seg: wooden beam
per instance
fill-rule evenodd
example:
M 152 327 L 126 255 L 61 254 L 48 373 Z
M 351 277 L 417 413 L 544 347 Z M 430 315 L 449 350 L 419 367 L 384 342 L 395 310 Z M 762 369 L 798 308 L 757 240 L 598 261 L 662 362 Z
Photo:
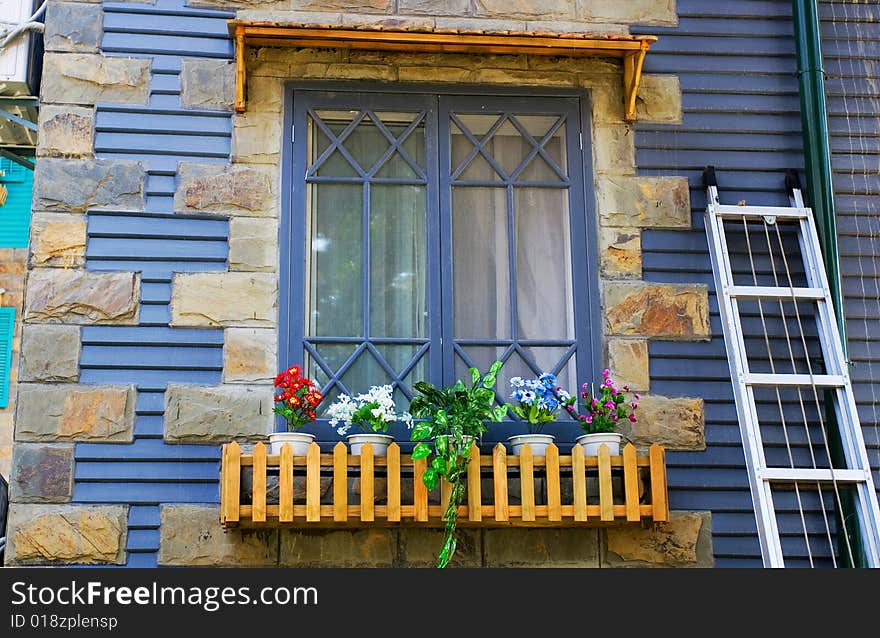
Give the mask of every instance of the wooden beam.
M 242 114 L 246 109 L 246 96 L 247 92 L 246 81 L 246 45 L 245 27 L 241 26 L 237 26 L 235 30 L 235 48 L 236 70 L 235 103 L 235 111 Z
M 496 34 L 449 32 L 428 32 L 337 28 L 331 25 L 321 26 L 289 25 L 229 20 L 229 30 L 235 41 L 236 76 L 235 109 L 239 114 L 245 112 L 247 95 L 246 70 L 246 51 L 248 46 L 261 46 L 303 48 L 327 48 L 432 53 L 499 54 L 573 57 L 610 57 L 623 59 L 624 112 L 626 121 L 635 121 L 636 101 L 645 56 L 657 37 L 649 36 L 593 38 L 570 34 L 551 35 L 523 33 Z

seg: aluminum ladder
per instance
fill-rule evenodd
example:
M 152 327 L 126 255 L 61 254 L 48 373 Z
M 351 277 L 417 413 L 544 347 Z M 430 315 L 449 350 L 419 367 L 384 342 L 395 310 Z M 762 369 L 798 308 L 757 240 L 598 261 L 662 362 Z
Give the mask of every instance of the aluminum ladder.
M 786 179 L 791 207 L 773 207 L 720 204 L 714 167 L 709 166 L 702 174 L 707 197 L 705 224 L 719 309 L 764 567 L 786 567 L 772 490 L 795 489 L 807 552 L 812 566 L 811 543 L 801 501 L 803 486 L 820 497 L 832 489 L 840 505 L 840 485 L 853 497 L 859 538 L 843 535 L 846 543 L 859 543 L 865 565 L 880 568 L 880 512 L 846 361 L 832 303 L 812 209 L 805 207 L 796 173 L 790 172 Z M 793 460 L 790 446 L 788 467 L 776 462 L 768 466 L 755 392 L 759 387 L 776 393 L 787 447 L 790 443 L 780 391 L 796 391 L 803 411 L 802 391 L 813 391 L 826 452 L 828 448 L 828 428 L 836 422 L 846 466 L 837 468 L 831 462 L 804 468 Z M 809 371 L 800 375 L 791 355 L 793 373 L 776 374 L 766 324 L 764 332 L 772 373 L 751 371 L 739 305 L 750 307 L 763 308 L 762 304 L 791 304 L 796 309 L 808 302 L 815 311 L 808 319 L 815 321 L 825 369 L 823 374 L 815 374 L 809 361 L 807 340 L 802 343 Z M 767 234 L 767 244 L 772 254 L 770 227 L 779 238 L 778 247 L 784 248 L 779 224 L 795 230 L 801 254 L 784 256 L 787 280 L 759 286 L 749 235 L 751 226 Z M 755 285 L 735 284 L 725 220 L 733 233 L 742 227 L 746 241 Z M 787 262 L 794 261 L 803 266 L 806 286 L 794 286 Z M 809 428 L 817 425 L 803 412 L 808 447 L 814 447 Z M 822 424 L 822 412 L 829 404 L 833 401 L 834 421 Z M 786 327 L 785 333 L 791 353 L 791 341 Z M 826 515 L 829 544 L 832 536 Z M 831 558 L 837 566 L 832 543 Z M 819 391 L 825 397 L 819 407 Z M 802 315 L 795 309 L 799 326 Z M 782 323 L 788 322 L 783 311 Z M 851 545 L 849 555 L 855 555 Z

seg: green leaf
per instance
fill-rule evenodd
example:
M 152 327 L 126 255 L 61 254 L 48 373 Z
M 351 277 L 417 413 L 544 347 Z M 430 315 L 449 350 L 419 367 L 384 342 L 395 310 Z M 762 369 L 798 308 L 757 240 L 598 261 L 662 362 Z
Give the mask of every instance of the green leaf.
M 497 360 L 490 366 L 489 373 L 496 376 L 503 366 L 503 361 Z
M 417 444 L 414 448 L 412 454 L 412 460 L 418 460 L 426 458 L 431 454 L 431 450 L 430 446 L 423 442 Z
M 475 387 L 479 381 L 481 377 L 479 370 L 475 367 L 471 367 L 469 370 L 472 379 L 472 383 Z
M 445 459 L 441 457 L 435 457 L 432 462 L 431 466 L 437 473 L 441 474 L 445 474 L 447 469 L 447 464 Z
M 414 426 L 411 432 L 411 441 L 422 441 L 428 439 L 432 434 L 433 428 L 430 423 L 424 422 L 417 422 Z
M 499 422 L 503 420 L 507 414 L 507 405 L 500 405 L 498 406 L 494 406 L 492 410 L 492 421 Z
M 433 490 L 436 486 L 438 481 L 438 475 L 435 469 L 429 468 L 424 473 L 422 479 L 424 484 L 429 490 Z
M 483 379 L 483 384 L 482 384 L 484 388 L 493 388 L 496 383 L 497 379 L 495 374 L 490 373 L 486 375 Z
M 434 415 L 434 419 L 437 425 L 441 427 L 442 429 L 446 429 L 449 421 L 447 412 L 444 410 L 438 410 Z

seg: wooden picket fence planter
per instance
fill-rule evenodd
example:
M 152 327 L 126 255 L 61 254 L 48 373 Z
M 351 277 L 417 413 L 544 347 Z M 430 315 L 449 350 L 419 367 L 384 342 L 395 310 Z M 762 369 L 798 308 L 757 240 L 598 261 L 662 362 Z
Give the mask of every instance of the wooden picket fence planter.
M 376 457 L 367 443 L 359 456 L 350 455 L 346 445 L 340 441 L 330 454 L 321 454 L 318 444 L 312 443 L 306 456 L 294 456 L 286 443 L 280 455 L 269 455 L 263 442 L 255 444 L 252 455 L 242 454 L 240 446 L 235 442 L 222 445 L 221 482 L 221 526 L 226 527 L 359 527 L 368 525 L 440 527 L 452 486 L 441 481 L 439 504 L 430 504 L 429 492 L 421 481 L 428 462 L 402 454 L 396 442 L 390 445 L 386 456 Z M 555 445 L 550 445 L 545 456 L 533 456 L 526 445 L 519 456 L 509 456 L 500 442 L 489 455 L 481 454 L 476 445 L 472 448 L 467 476 L 467 502 L 459 508 L 459 526 L 497 526 L 538 527 L 595 526 L 624 523 L 669 521 L 664 448 L 652 444 L 647 455 L 638 455 L 632 443 L 625 446 L 620 456 L 611 456 L 603 444 L 597 456 L 585 456 L 582 447 L 576 444 L 571 455 L 560 455 Z M 243 502 L 242 469 L 253 468 L 251 503 Z M 321 503 L 322 477 L 332 477 L 332 503 Z M 277 476 L 277 504 L 267 503 L 267 477 Z M 598 503 L 588 499 L 587 481 L 590 476 L 598 476 Z M 349 483 L 352 478 L 359 479 L 359 504 L 349 503 Z M 509 504 L 509 482 L 518 478 L 520 504 Z M 622 475 L 623 494 L 614 495 L 613 475 Z M 563 504 L 561 484 L 571 480 L 571 497 Z M 413 497 L 402 500 L 400 487 L 407 481 Z M 485 495 L 481 480 L 492 478 L 492 493 Z M 382 492 L 384 504 L 376 504 L 377 485 Z M 536 504 L 536 485 L 541 487 L 540 498 L 545 504 Z M 295 480 L 303 493 L 295 499 Z

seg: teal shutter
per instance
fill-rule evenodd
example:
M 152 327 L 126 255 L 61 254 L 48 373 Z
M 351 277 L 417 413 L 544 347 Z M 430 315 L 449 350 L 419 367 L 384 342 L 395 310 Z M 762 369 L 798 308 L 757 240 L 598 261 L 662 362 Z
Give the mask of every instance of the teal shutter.
M 14 329 L 15 313 L 15 308 L 9 307 L 4 307 L 0 309 L 0 408 L 4 408 L 8 407 L 11 364 L 12 358 L 12 346 Z
M 33 182 L 33 171 L 0 157 L 0 170 L 3 174 L 0 178 L 0 182 L 7 188 L 8 194 L 4 205 L 0 207 L 0 248 L 26 248 L 28 245 Z

